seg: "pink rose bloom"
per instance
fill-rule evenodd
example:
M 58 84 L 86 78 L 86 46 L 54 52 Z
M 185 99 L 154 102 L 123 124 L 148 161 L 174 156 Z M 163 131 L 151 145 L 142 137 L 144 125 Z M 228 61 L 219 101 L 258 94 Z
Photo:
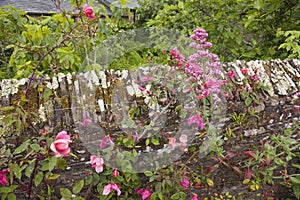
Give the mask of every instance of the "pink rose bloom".
M 94 15 L 93 8 L 87 4 L 85 4 L 83 8 L 83 11 L 85 14 L 89 19 L 93 19 L 94 17 Z
M 120 185 L 113 183 L 109 183 L 111 184 L 106 185 L 103 190 L 103 193 L 101 194 L 105 195 L 109 195 L 113 190 L 117 191 L 117 193 L 118 197 L 121 193 L 120 189 Z
M 233 71 L 227 73 L 228 77 L 232 79 L 235 75 L 236 73 Z
M 176 141 L 176 139 L 174 138 L 169 138 L 169 142 L 168 143 L 171 148 L 175 147 Z
M 179 52 L 177 48 L 173 48 L 175 49 L 170 50 L 170 54 L 174 57 L 177 57 Z
M 138 188 L 137 187 L 136 192 L 141 195 L 142 195 L 142 200 L 150 200 L 151 198 L 152 192 L 148 189 L 142 190 Z
M 90 162 L 93 168 L 95 168 L 96 172 L 99 173 L 103 171 L 103 167 L 104 163 L 103 159 L 95 155 L 91 155 L 90 158 Z
M 193 192 L 193 196 L 191 200 L 198 200 L 198 198 L 197 194 L 194 194 Z
M 69 143 L 71 142 L 70 137 L 67 133 L 66 131 L 62 131 L 60 132 L 59 132 L 55 139 L 55 141 L 51 144 L 50 148 L 54 153 L 56 157 L 61 157 L 61 156 L 65 157 L 69 156 L 70 152 L 70 150 Z
M 248 68 L 243 68 L 241 71 L 243 75 L 246 75 L 248 72 Z
M 189 188 L 190 186 L 189 180 L 187 178 L 183 178 L 185 179 L 179 184 L 182 186 L 186 188 Z
M 8 185 L 7 184 L 7 180 L 6 173 L 10 172 L 9 171 L 8 169 L 3 169 L 5 170 L 0 171 L 0 184 L 4 186 Z

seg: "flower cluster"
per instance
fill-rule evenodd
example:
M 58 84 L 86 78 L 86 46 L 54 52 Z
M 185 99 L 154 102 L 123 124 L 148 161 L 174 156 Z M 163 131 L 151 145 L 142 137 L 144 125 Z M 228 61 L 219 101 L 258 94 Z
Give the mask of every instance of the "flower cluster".
M 144 190 L 137 188 L 136 191 L 138 194 L 142 195 L 142 200 L 150 200 L 152 195 L 152 192 L 148 189 L 144 189 Z
M 5 170 L 0 171 L 0 184 L 4 186 L 8 185 L 7 184 L 6 172 L 7 173 L 10 171 L 7 169 L 3 169 Z

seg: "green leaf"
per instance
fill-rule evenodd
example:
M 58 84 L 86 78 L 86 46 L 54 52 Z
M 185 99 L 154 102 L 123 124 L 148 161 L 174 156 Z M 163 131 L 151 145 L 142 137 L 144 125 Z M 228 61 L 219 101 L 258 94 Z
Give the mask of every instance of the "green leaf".
M 60 174 L 56 174 L 49 172 L 46 174 L 46 178 L 50 180 L 54 180 L 58 178 L 59 176 L 60 178 Z
M 9 193 L 7 197 L 8 200 L 16 200 L 16 195 L 13 193 Z
M 43 93 L 44 100 L 48 100 L 52 93 L 52 91 L 51 90 L 47 88 L 47 89 L 44 90 L 44 95 Z
M 160 143 L 159 142 L 159 139 L 157 138 L 152 138 L 151 140 L 152 144 L 156 145 L 157 147 Z
M 57 161 L 57 157 L 54 156 L 50 158 L 49 163 L 49 171 L 52 171 L 56 165 Z
M 61 157 L 62 158 L 58 158 L 57 163 L 57 167 L 60 169 L 65 169 L 67 166 L 66 160 L 65 159 Z
M 18 186 L 19 185 L 12 185 L 8 187 L 0 187 L 0 194 L 6 193 L 10 193 L 14 191 Z
M 300 199 L 300 185 L 296 185 L 292 187 L 294 195 L 295 195 L 296 199 L 300 200 L 298 199 Z
M 81 180 L 76 183 L 74 185 L 72 190 L 73 194 L 78 194 L 82 189 L 84 185 L 84 180 Z
M 252 98 L 248 97 L 245 99 L 245 105 L 248 107 L 252 102 Z
M 300 169 L 300 164 L 292 164 L 292 166 L 296 167 L 296 168 Z
M 42 182 L 44 175 L 42 172 L 38 172 L 35 176 L 34 179 L 34 183 L 36 187 Z
M 17 148 L 15 150 L 13 153 L 13 154 L 17 154 L 21 153 L 26 150 L 30 142 L 30 139 L 29 139 L 24 142 Z
M 67 199 L 71 199 L 72 198 L 72 194 L 70 190 L 66 188 L 60 188 L 60 193 L 63 198 Z
M 151 171 L 150 171 L 145 171 L 144 174 L 149 177 L 154 175 L 153 174 Z
M 180 194 L 178 193 L 176 193 L 172 195 L 171 198 L 173 200 L 179 199 L 180 198 Z
M 31 175 L 34 169 L 35 168 L 31 165 L 27 166 L 27 167 L 25 171 L 25 176 L 29 178 Z
M 12 169 L 15 176 L 19 179 L 21 179 L 22 173 L 21 172 L 22 170 L 19 165 L 15 164 L 12 166 Z
M 290 179 L 291 177 L 291 182 L 293 182 L 295 184 L 300 184 L 300 176 L 292 177 L 291 175 Z

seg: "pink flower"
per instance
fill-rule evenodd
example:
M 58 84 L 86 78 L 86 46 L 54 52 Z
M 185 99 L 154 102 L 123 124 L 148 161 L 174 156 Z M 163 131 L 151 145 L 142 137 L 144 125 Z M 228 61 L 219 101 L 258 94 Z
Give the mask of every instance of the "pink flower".
M 92 123 L 92 120 L 88 118 L 87 119 L 86 112 L 85 110 L 83 113 L 83 122 L 76 122 L 76 124 L 79 124 L 80 126 L 87 127 L 85 126 L 89 123 Z
M 300 98 L 300 92 L 298 92 L 297 91 L 296 96 Z
M 186 188 L 189 188 L 190 186 L 189 180 L 187 178 L 183 178 L 185 179 L 179 184 L 182 186 Z
M 255 81 L 259 81 L 259 79 L 257 75 L 255 74 L 256 75 L 251 75 L 250 78 L 250 80 Z
M 112 172 L 112 176 L 114 177 L 118 177 L 119 175 L 119 171 L 115 169 L 113 169 Z
M 188 119 L 188 124 L 190 125 L 194 123 L 198 124 L 198 126 L 202 129 L 204 129 L 204 125 L 202 121 L 202 118 L 200 114 L 197 114 L 189 118 Z
M 248 68 L 243 68 L 241 71 L 243 75 L 246 75 L 248 72 Z
M 233 71 L 232 71 L 227 73 L 228 77 L 232 79 L 235 75 L 237 73 Z
M 104 163 L 103 159 L 95 155 L 91 155 L 90 158 L 90 162 L 93 168 L 95 168 L 96 172 L 99 173 L 103 171 L 103 167 Z
M 210 42 L 206 42 L 203 46 L 203 48 L 208 49 L 212 47 L 212 43 Z
M 178 52 L 179 52 L 177 48 L 172 49 L 170 50 L 170 54 L 174 57 L 177 57 L 178 56 Z
M 110 135 L 106 135 L 102 140 L 100 145 L 100 149 L 101 147 L 102 149 L 106 147 L 107 140 L 109 140 L 111 148 L 112 147 L 114 146 L 114 143 L 111 138 Z
M 224 96 L 226 99 L 229 99 L 229 94 L 227 93 L 225 93 Z
M 299 111 L 300 109 L 300 105 L 294 105 L 294 109 Z
M 150 200 L 151 198 L 152 192 L 148 189 L 142 190 L 138 188 L 137 187 L 136 192 L 141 195 L 142 195 L 142 200 Z
M 198 200 L 198 195 L 194 193 L 193 192 L 193 196 L 191 200 Z
M 171 148 L 175 147 L 176 141 L 176 139 L 174 138 L 169 138 L 169 142 L 168 143 Z
M 89 19 L 93 19 L 94 17 L 94 15 L 93 8 L 87 4 L 85 4 L 83 8 L 83 11 L 85 14 Z
M 147 89 L 142 86 L 139 86 L 139 88 L 141 91 L 145 91 Z
M 8 185 L 7 184 L 7 180 L 6 173 L 10 172 L 9 171 L 8 169 L 3 169 L 5 170 L 0 171 L 0 184 L 4 186 Z
M 70 152 L 70 150 L 69 143 L 71 142 L 70 137 L 67 133 L 66 131 L 62 131 L 60 132 L 59 132 L 55 139 L 55 141 L 51 144 L 50 148 L 54 153 L 56 157 L 61 157 L 61 156 L 65 157 L 69 156 Z
M 105 195 L 109 195 L 112 191 L 113 190 L 117 191 L 117 195 L 119 196 L 121 194 L 120 185 L 113 183 L 109 183 L 111 184 L 106 185 L 103 190 L 103 193 L 101 194 Z

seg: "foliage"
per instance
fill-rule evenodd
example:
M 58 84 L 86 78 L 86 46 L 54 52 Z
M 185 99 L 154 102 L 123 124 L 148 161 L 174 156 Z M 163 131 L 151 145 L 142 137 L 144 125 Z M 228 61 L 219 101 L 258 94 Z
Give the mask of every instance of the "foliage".
M 277 31 L 277 35 L 278 37 L 283 36 L 286 38 L 284 43 L 282 43 L 279 47 L 279 49 L 286 49 L 289 53 L 290 51 L 289 56 L 291 58 L 295 58 L 300 59 L 300 43 L 299 45 L 300 37 L 300 31 L 295 31 L 289 30 L 291 31 L 285 31 L 285 32 L 280 29 Z
M 146 20 L 147 26 L 156 26 L 179 30 L 186 35 L 192 30 L 198 27 L 202 27 L 210 33 L 210 40 L 217 45 L 212 48 L 220 56 L 221 60 L 230 61 L 239 59 L 248 60 L 280 58 L 282 59 L 288 57 L 288 54 L 283 52 L 279 47 L 283 41 L 276 37 L 276 32 L 279 27 L 284 31 L 292 30 L 299 31 L 299 5 L 296 0 L 292 1 L 269 0 L 271 1 L 253 0 L 241 1 L 237 0 L 225 1 L 216 0 L 204 1 L 195 1 L 191 0 L 183 1 L 178 0 L 176 1 L 166 2 L 158 7 L 154 0 L 145 3 L 141 3 L 141 12 L 144 10 L 154 10 L 154 12 L 149 14 L 149 17 L 141 17 L 140 22 L 142 23 Z

